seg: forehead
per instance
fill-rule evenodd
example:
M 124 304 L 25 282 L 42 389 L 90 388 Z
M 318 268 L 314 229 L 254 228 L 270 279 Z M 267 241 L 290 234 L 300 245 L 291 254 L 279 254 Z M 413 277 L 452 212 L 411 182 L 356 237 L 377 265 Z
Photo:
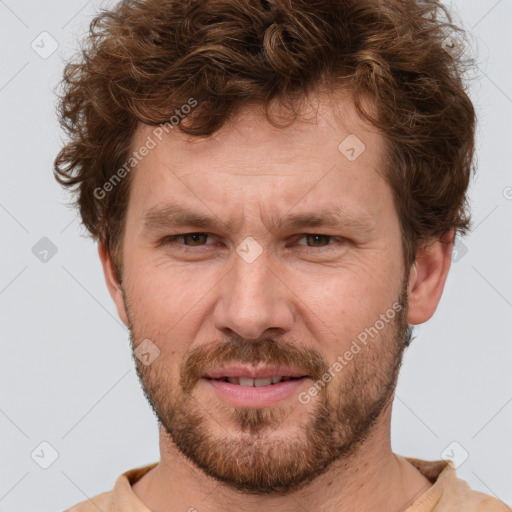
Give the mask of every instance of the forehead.
M 382 212 L 382 203 L 391 199 L 390 190 L 384 179 L 385 146 L 382 135 L 360 119 L 350 98 L 312 97 L 312 101 L 301 110 L 301 116 L 285 128 L 274 126 L 266 120 L 263 109 L 257 105 L 246 106 L 213 135 L 203 138 L 189 136 L 174 128 L 165 133 L 153 126 L 139 125 L 133 139 L 132 150 L 136 151 L 145 145 L 152 146 L 133 171 L 130 203 L 141 217 L 149 211 L 180 199 L 188 202 L 192 200 L 203 213 L 212 208 L 220 214 L 227 207 L 238 207 L 240 213 L 250 205 L 258 205 L 258 213 L 271 207 L 273 220 L 292 206 L 296 215 L 321 206 L 338 205 L 349 215 L 358 211 L 363 215 L 377 218 Z M 286 122 L 286 111 L 277 106 L 270 112 L 278 122 Z M 365 211 L 359 206 L 366 202 Z
M 181 132 L 177 126 L 170 126 L 162 134 L 157 128 L 139 123 L 133 139 L 132 149 L 142 146 L 149 136 L 155 140 L 159 154 L 172 152 L 174 166 L 193 160 L 197 164 L 215 165 L 218 160 L 236 163 L 237 159 L 246 162 L 252 159 L 255 163 L 254 167 L 260 174 L 266 172 L 262 165 L 258 166 L 257 161 L 269 163 L 270 159 L 274 164 L 292 164 L 295 171 L 297 162 L 292 159 L 297 155 L 329 165 L 335 164 L 341 154 L 351 161 L 356 161 L 360 152 L 362 159 L 354 167 L 367 164 L 376 168 L 382 167 L 383 138 L 381 133 L 360 118 L 350 97 L 346 94 L 337 96 L 333 93 L 323 93 L 304 99 L 301 105 L 298 119 L 292 122 L 289 110 L 275 102 L 269 108 L 269 114 L 274 122 L 288 124 L 290 126 L 276 126 L 269 122 L 261 104 L 251 103 L 244 106 L 225 122 L 221 129 L 206 137 L 191 136 Z M 250 175 L 252 168 L 239 168 L 238 174 Z M 365 108 L 371 108 L 370 102 L 364 102 Z M 351 145 L 357 153 L 350 153 Z M 268 169 L 268 174 L 272 174 L 272 169 Z M 366 151 L 370 145 L 372 151 Z

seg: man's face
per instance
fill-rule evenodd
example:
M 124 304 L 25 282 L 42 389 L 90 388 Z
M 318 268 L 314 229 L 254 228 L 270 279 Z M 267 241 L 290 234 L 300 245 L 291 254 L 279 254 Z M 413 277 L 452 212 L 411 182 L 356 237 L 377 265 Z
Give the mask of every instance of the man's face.
M 376 425 L 376 421 L 392 396 L 403 352 L 406 332 L 407 282 L 402 261 L 401 234 L 390 187 L 383 178 L 384 147 L 382 137 L 359 120 L 349 99 L 339 102 L 339 113 L 335 115 L 327 102 L 319 101 L 319 114 L 285 128 L 273 128 L 255 107 L 246 109 L 220 131 L 204 141 L 173 131 L 158 140 L 150 126 L 139 127 L 132 148 L 137 150 L 152 138 L 157 144 L 133 171 L 123 248 L 123 296 L 134 349 L 148 339 L 161 353 L 149 366 L 136 359 L 137 370 L 147 396 L 162 425 L 178 449 L 210 475 L 238 489 L 256 493 L 282 492 L 300 487 L 326 470 L 333 462 L 353 454 Z M 213 219 L 211 225 L 184 219 L 181 209 Z M 299 377 L 269 384 L 269 377 Z M 367 147 L 354 146 L 355 136 Z

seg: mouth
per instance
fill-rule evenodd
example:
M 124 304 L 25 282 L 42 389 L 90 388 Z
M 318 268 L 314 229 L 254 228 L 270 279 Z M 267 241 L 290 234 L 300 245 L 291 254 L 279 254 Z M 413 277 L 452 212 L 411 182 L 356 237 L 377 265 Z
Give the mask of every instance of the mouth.
M 259 408 L 277 406 L 286 400 L 290 399 L 304 388 L 306 382 L 310 377 L 303 372 L 294 368 L 278 367 L 268 367 L 258 368 L 239 365 L 215 369 L 208 372 L 203 376 L 203 380 L 211 391 L 221 400 L 235 406 L 245 408 Z
M 236 377 L 231 377 L 223 376 L 225 377 L 216 378 L 204 377 L 210 380 L 214 380 L 247 387 L 259 387 L 270 386 L 289 381 L 294 380 L 298 380 L 303 379 L 308 377 L 306 376 L 297 377 L 287 376 L 274 376 L 266 378 L 258 378 Z
M 243 386 L 252 387 L 260 387 L 274 385 L 291 380 L 295 380 L 308 377 L 307 374 L 299 369 L 282 366 L 271 366 L 257 367 L 240 364 L 232 364 L 230 365 L 213 369 L 207 372 L 203 377 L 208 379 L 221 381 Z

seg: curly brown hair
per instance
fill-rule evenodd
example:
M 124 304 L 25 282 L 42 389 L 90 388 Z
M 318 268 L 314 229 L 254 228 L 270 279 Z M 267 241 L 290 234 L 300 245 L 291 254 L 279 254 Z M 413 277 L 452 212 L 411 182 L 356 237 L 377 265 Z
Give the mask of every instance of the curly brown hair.
M 95 194 L 128 159 L 135 129 L 140 122 L 155 125 L 168 122 L 176 110 L 193 98 L 199 106 L 177 126 L 182 132 L 198 137 L 211 135 L 244 105 L 256 102 L 267 108 L 273 100 L 289 106 L 293 120 L 298 115 L 292 104 L 320 87 L 349 91 L 360 116 L 381 131 L 386 148 L 385 176 L 393 190 L 395 205 L 400 220 L 406 266 L 414 262 L 418 245 L 453 229 L 463 234 L 469 229 L 470 221 L 466 194 L 473 166 L 474 141 L 476 116 L 463 79 L 465 69 L 473 60 L 446 50 L 446 39 L 451 33 L 463 37 L 465 31 L 454 25 L 449 10 L 435 0 L 122 0 L 112 11 L 102 11 L 92 22 L 80 55 L 65 68 L 59 107 L 60 122 L 70 139 L 55 160 L 54 170 L 57 181 L 74 191 L 83 223 L 94 238 L 106 242 L 120 278 L 122 237 L 130 183 L 129 174 L 103 198 Z M 366 98 L 374 108 L 364 108 Z

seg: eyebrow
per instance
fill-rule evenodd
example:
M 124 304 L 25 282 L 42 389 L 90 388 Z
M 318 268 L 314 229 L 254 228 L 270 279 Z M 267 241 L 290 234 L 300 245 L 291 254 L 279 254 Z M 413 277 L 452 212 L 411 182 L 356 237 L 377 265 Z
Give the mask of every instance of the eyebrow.
M 268 230 L 272 232 L 283 230 L 293 230 L 316 227 L 338 228 L 343 227 L 355 230 L 368 232 L 376 227 L 375 219 L 365 212 L 354 213 L 340 206 L 333 209 L 325 209 L 307 213 L 298 213 L 286 214 L 272 213 L 264 223 Z M 214 214 L 210 215 L 198 213 L 184 206 L 173 204 L 151 208 L 143 214 L 144 229 L 148 231 L 157 231 L 174 228 L 181 226 L 188 226 L 201 229 L 222 229 L 232 232 L 237 231 L 242 222 L 241 218 L 224 221 Z

